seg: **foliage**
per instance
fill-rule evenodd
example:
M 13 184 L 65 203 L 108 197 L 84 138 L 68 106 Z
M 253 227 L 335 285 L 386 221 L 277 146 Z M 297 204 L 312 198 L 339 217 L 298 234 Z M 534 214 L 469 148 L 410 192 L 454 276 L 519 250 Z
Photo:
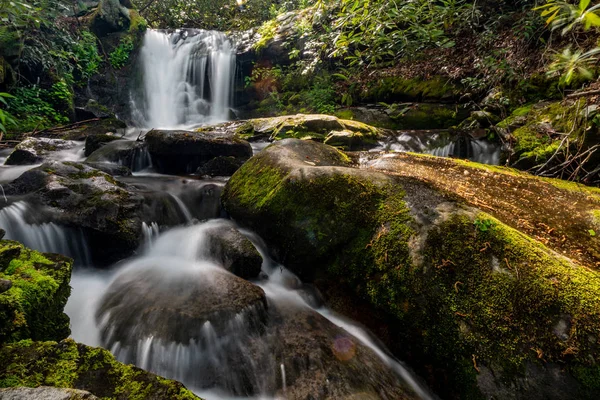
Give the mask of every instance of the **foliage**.
M 0 108 L 0 132 L 5 133 L 7 132 L 6 126 L 9 124 L 16 125 L 16 121 L 9 112 Z M 15 97 L 7 93 L 0 93 L 0 104 L 5 106 L 9 106 L 6 99 L 11 99 Z
M 580 76 L 588 80 L 592 79 L 594 75 L 590 68 L 598 59 L 597 55 L 600 53 L 600 48 L 595 48 L 589 51 L 585 52 L 579 49 L 573 51 L 571 47 L 567 47 L 560 53 L 556 53 L 553 63 L 548 67 L 548 74 L 552 76 L 557 74 L 560 75 L 560 80 L 562 84 L 569 85 L 575 77 Z
M 134 48 L 134 45 L 132 39 L 126 35 L 121 41 L 114 51 L 109 55 L 111 65 L 115 69 L 120 69 L 124 67 L 127 63 L 129 59 L 131 53 Z
M 328 77 L 318 77 L 307 94 L 308 102 L 309 106 L 317 112 L 321 114 L 335 114 L 335 93 L 330 80 Z
M 592 27 L 600 27 L 600 16 L 596 10 L 600 9 L 600 3 L 590 7 L 592 0 L 580 0 L 578 5 L 571 4 L 565 1 L 559 0 L 548 0 L 547 4 L 535 8 L 542 11 L 541 15 L 547 18 L 546 23 L 552 27 L 552 30 L 562 29 L 561 34 L 564 35 L 579 25 L 583 25 L 584 29 L 588 30 Z
M 60 102 L 67 99 L 66 88 L 67 84 L 63 82 L 58 84 L 50 91 L 42 89 L 38 86 L 24 87 L 20 87 L 14 90 L 14 96 L 8 100 L 8 110 L 19 119 L 19 130 L 24 131 L 36 129 L 40 129 L 57 124 L 67 123 L 68 119 L 66 115 L 56 110 L 61 108 L 59 104 L 53 104 L 54 101 Z
M 75 63 L 75 68 L 79 73 L 82 79 L 88 79 L 93 75 L 99 71 L 100 66 L 102 63 L 102 58 L 98 52 L 98 48 L 96 44 L 97 38 L 90 31 L 83 31 L 81 34 L 81 39 L 73 45 L 73 59 Z
M 391 61 L 428 47 L 452 47 L 456 44 L 446 33 L 452 28 L 457 29 L 456 25 L 463 24 L 475 15 L 472 3 L 462 0 L 444 0 L 437 2 L 418 0 L 408 2 L 397 0 L 390 1 L 376 0 L 341 0 L 341 8 L 333 27 L 340 32 L 336 37 L 334 55 L 343 55 L 352 65 L 365 63 L 377 65 Z

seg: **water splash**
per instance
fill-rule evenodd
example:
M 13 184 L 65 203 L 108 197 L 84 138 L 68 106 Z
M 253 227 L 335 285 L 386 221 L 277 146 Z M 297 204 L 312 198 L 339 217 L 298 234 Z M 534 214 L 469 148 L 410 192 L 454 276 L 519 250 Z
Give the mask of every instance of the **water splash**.
M 173 32 L 154 30 L 148 30 L 145 36 L 140 58 L 142 64 L 144 84 L 142 98 L 133 100 L 134 118 L 138 119 L 138 126 L 148 128 L 189 128 L 205 124 L 227 121 L 231 105 L 235 72 L 235 47 L 226 35 L 220 32 L 186 29 Z

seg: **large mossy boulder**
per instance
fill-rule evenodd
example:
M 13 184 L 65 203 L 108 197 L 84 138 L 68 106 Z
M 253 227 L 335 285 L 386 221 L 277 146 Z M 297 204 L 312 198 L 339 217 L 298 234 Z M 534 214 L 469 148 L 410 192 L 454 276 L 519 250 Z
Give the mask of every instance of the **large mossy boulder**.
M 59 224 L 83 229 L 89 244 L 92 258 L 96 262 L 103 264 L 115 262 L 130 255 L 140 244 L 144 198 L 126 185 L 115 180 L 112 176 L 86 165 L 78 163 L 52 161 L 26 172 L 6 187 L 6 194 L 25 197 L 34 204 L 44 206 L 48 214 L 48 220 Z
M 64 307 L 70 294 L 71 289 L 69 285 L 73 261 L 66 257 L 55 254 L 40 253 L 26 248 L 18 242 L 3 240 L 0 243 L 0 281 L 5 283 L 0 291 L 0 344 L 29 338 L 35 340 L 62 340 L 70 334 L 69 319 L 63 312 Z
M 349 150 L 367 149 L 376 146 L 384 134 L 384 131 L 369 125 L 356 121 L 340 119 L 333 116 L 316 114 L 312 115 L 298 114 L 294 115 L 268 118 L 251 119 L 238 126 L 236 130 L 240 136 L 249 140 L 267 140 L 271 141 L 288 138 L 307 139 L 323 142 Z
M 92 18 L 90 29 L 99 37 L 103 37 L 111 33 L 125 31 L 130 27 L 131 19 L 130 10 L 119 0 L 100 0 L 97 9 Z
M 91 155 L 94 152 L 99 149 L 103 146 L 109 143 L 123 138 L 115 135 L 100 134 L 102 135 L 96 135 L 88 136 L 85 141 L 85 150 L 84 155 L 87 157 Z
M 6 160 L 4 165 L 25 165 L 38 164 L 43 162 L 45 157 L 51 153 L 63 150 L 70 150 L 77 146 L 76 142 L 68 140 L 30 137 L 18 144 Z
M 158 172 L 172 174 L 179 174 L 192 173 L 208 162 L 218 157 L 232 157 L 245 161 L 252 155 L 252 149 L 249 143 L 232 134 L 215 131 L 214 132 L 203 129 L 203 132 L 155 130 L 148 132 L 145 138 L 152 159 L 153 165 Z
M 386 173 L 350 168 L 346 157 L 331 147 L 312 142 L 287 139 L 271 146 L 247 162 L 229 181 L 222 196 L 225 208 L 238 223 L 252 228 L 264 238 L 276 258 L 304 278 L 315 282 L 334 308 L 350 314 L 374 329 L 398 357 L 410 362 L 443 397 L 467 399 L 528 397 L 534 399 L 597 398 L 600 393 L 600 366 L 594 361 L 600 357 L 600 275 L 592 262 L 598 239 L 588 240 L 582 251 L 573 251 L 569 256 L 585 252 L 586 256 L 567 258 L 546 247 L 544 237 L 528 236 L 491 215 L 499 205 L 505 208 L 504 214 L 525 215 L 524 210 L 535 210 L 537 194 L 519 203 L 518 192 L 500 205 L 502 197 L 492 192 L 487 197 L 496 197 L 498 203 L 489 205 L 478 199 L 473 189 L 451 179 L 459 175 L 447 172 L 454 167 L 465 177 L 479 168 L 447 159 L 447 165 L 424 171 L 414 159 L 438 159 L 405 155 L 404 170 L 389 164 L 371 166 Z M 590 190 L 581 193 L 540 180 L 539 185 L 551 193 L 555 188 L 564 199 L 586 201 L 597 206 L 599 195 Z M 563 224 L 583 230 L 595 221 L 590 207 Z M 483 191 L 511 174 L 482 169 L 489 181 L 479 179 L 478 188 Z M 537 219 L 532 217 L 507 221 L 515 227 Z M 436 175 L 446 178 L 447 186 L 437 183 Z M 528 182 L 530 192 L 537 184 Z
M 165 399 L 180 400 L 191 400 L 199 399 L 179 382 L 166 379 L 130 365 L 126 365 L 116 361 L 109 351 L 76 343 L 71 338 L 58 342 L 34 342 L 27 340 L 5 345 L 0 348 L 0 388 L 5 388 L 25 386 L 34 388 L 44 386 L 79 389 L 90 393 L 99 398 L 125 400 L 132 399 L 161 400 Z

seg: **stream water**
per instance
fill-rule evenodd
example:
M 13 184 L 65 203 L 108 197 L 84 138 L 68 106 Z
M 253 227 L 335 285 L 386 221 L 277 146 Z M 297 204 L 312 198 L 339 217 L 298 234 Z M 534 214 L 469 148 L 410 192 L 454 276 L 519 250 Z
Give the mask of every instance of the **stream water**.
M 403 363 L 393 357 L 371 334 L 358 324 L 324 307 L 316 290 L 302 282 L 283 266 L 273 262 L 260 238 L 250 232 L 241 230 L 242 236 L 254 244 L 263 258 L 261 274 L 250 283 L 226 271 L 215 258 L 210 243 L 210 231 L 237 228 L 232 222 L 222 218 L 218 195 L 226 180 L 202 181 L 194 178 L 159 175 L 146 162 L 134 176 L 116 178 L 140 191 L 167 193 L 178 209 L 168 222 L 147 221 L 143 223 L 144 243 L 135 255 L 106 269 L 95 269 L 85 237 L 78 229 L 61 226 L 21 199 L 6 199 L 9 205 L 0 210 L 0 227 L 6 230 L 6 238 L 18 240 L 35 249 L 69 255 L 77 260 L 71 283 L 73 290 L 65 311 L 71 318 L 72 338 L 89 345 L 106 347 L 121 361 L 131 363 L 167 377 L 177 379 L 206 399 L 245 398 L 295 398 L 310 386 L 322 387 L 332 395 L 353 389 L 352 398 L 394 399 L 398 393 L 405 392 L 412 398 L 436 398 Z M 136 101 L 136 115 L 140 128 L 164 127 L 177 128 L 228 120 L 235 63 L 234 47 L 222 33 L 184 30 L 173 32 L 149 31 L 145 39 L 141 58 L 144 77 L 143 93 Z M 3 167 L 0 171 L 0 181 L 8 182 L 32 167 Z M 53 155 L 56 160 L 83 161 L 79 148 L 66 153 Z M 190 317 L 206 307 L 217 307 L 197 320 Z M 250 294 L 264 292 L 264 300 L 248 299 Z

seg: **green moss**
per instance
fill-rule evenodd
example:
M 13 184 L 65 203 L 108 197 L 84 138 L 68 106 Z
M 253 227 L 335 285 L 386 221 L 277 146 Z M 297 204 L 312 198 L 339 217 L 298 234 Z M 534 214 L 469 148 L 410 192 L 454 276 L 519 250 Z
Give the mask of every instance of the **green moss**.
M 62 312 L 70 292 L 69 282 L 72 268 L 72 260 L 58 255 L 45 255 L 28 249 L 16 242 L 8 241 L 0 241 L 0 254 L 9 253 L 14 257 L 0 274 L 0 279 L 6 279 L 12 281 L 12 288 L 0 295 L 0 342 L 13 341 L 29 338 L 36 340 L 61 339 L 69 335 L 69 318 Z M 19 249 L 18 254 L 13 251 Z M 6 262 L 5 257 L 1 257 Z
M 22 386 L 32 387 L 49 386 L 87 390 L 97 396 L 106 399 L 140 400 L 153 398 L 185 400 L 198 399 L 180 383 L 162 378 L 132 366 L 120 363 L 107 350 L 85 346 L 68 339 L 59 343 L 53 342 L 37 342 L 25 341 L 6 345 L 0 349 L 0 388 Z
M 279 26 L 278 21 L 275 19 L 264 22 L 258 30 L 258 34 L 260 35 L 260 38 L 253 46 L 255 50 L 259 51 L 266 47 L 267 44 L 276 36 Z

